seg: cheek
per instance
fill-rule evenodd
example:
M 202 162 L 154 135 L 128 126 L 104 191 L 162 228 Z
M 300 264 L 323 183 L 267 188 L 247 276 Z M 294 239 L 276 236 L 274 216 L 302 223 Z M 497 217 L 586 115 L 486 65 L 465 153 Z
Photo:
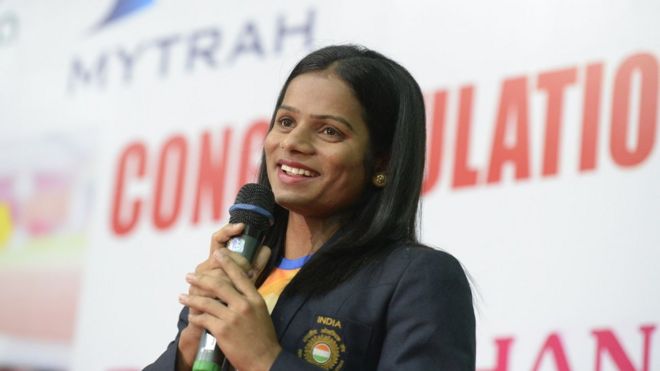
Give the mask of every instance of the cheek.
M 276 150 L 278 146 L 278 142 L 276 136 L 271 131 L 265 137 L 263 146 L 264 148 L 264 152 L 266 156 L 266 159 L 268 162 L 271 156 L 270 155 Z
M 353 154 L 348 155 L 333 157 L 332 160 L 327 162 L 330 163 L 335 164 L 334 169 L 337 175 L 344 179 L 344 180 L 353 182 L 358 181 L 365 177 L 364 160 L 363 158 L 357 155 Z

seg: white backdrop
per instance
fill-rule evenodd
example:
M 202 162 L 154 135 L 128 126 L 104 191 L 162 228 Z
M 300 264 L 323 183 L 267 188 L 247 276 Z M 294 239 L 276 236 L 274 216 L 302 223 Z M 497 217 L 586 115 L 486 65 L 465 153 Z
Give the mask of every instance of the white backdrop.
M 464 1 L 460 2 L 350 1 L 226 2 L 222 1 L 114 0 L 52 2 L 0 0 L 0 296 L 0 365 L 82 370 L 138 370 L 156 358 L 174 336 L 179 305 L 176 296 L 187 288 L 183 277 L 205 258 L 211 233 L 222 224 L 241 182 L 251 179 L 260 153 L 259 144 L 282 82 L 298 59 L 315 48 L 334 43 L 360 43 L 384 53 L 409 68 L 428 97 L 429 151 L 422 222 L 423 241 L 458 256 L 473 279 L 478 317 L 478 368 L 482 370 L 660 370 L 660 297 L 658 293 L 660 250 L 660 156 L 658 152 L 658 75 L 660 51 L 659 3 L 655 1 Z

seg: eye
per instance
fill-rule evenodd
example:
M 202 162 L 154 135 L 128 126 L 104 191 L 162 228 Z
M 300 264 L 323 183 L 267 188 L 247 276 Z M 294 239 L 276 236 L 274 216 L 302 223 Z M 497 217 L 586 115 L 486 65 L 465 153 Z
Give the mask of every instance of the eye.
M 283 128 L 290 128 L 294 126 L 294 121 L 290 118 L 285 116 L 278 119 L 278 125 Z
M 327 127 L 322 128 L 321 133 L 328 136 L 340 138 L 344 136 L 343 135 L 340 131 L 335 128 L 330 126 L 325 126 Z

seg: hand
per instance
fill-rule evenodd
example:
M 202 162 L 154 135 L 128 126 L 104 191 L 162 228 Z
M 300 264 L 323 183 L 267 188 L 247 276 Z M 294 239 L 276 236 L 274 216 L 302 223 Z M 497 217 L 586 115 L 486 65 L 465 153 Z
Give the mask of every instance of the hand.
M 195 270 L 195 274 L 206 274 L 218 280 L 227 280 L 225 272 L 223 271 L 219 262 L 213 254 L 221 249 L 227 251 L 231 257 L 242 270 L 248 273 L 251 278 L 253 285 L 257 278 L 268 262 L 270 255 L 270 250 L 267 246 L 263 246 L 259 249 L 252 265 L 244 257 L 239 254 L 228 251 L 224 245 L 233 237 L 240 235 L 244 228 L 244 224 L 240 223 L 236 224 L 227 224 L 222 227 L 212 235 L 210 246 L 209 257 L 203 262 L 198 265 Z M 178 358 L 180 368 L 190 368 L 194 359 L 202 332 L 204 328 L 189 322 L 187 327 L 182 331 L 179 343 L 179 354 Z M 190 285 L 188 295 L 215 298 L 214 292 L 207 290 L 203 290 L 195 286 Z M 191 314 L 202 314 L 196 309 L 191 307 L 189 310 Z
M 216 300 L 207 296 L 195 295 L 182 295 L 181 301 L 192 309 L 189 318 L 190 324 L 205 328 L 214 336 L 227 359 L 238 369 L 243 371 L 252 370 L 268 370 L 281 350 L 274 328 L 264 301 L 256 289 L 253 282 L 242 268 L 233 260 L 229 250 L 221 249 L 213 254 L 222 269 L 226 275 L 222 277 L 214 274 L 202 273 L 188 274 L 187 281 L 200 292 L 210 292 Z
M 213 234 L 210 245 L 209 257 L 203 262 L 198 265 L 195 270 L 195 274 L 206 274 L 214 276 L 219 280 L 226 279 L 226 274 L 221 268 L 219 261 L 214 257 L 214 253 L 222 249 L 228 252 L 233 260 L 236 262 L 243 271 L 248 273 L 254 283 L 268 262 L 270 255 L 270 248 L 263 246 L 259 249 L 252 265 L 247 259 L 240 254 L 228 251 L 225 246 L 230 239 L 241 234 L 245 226 L 242 222 L 235 224 L 226 224 Z M 191 285 L 188 294 L 191 295 L 202 296 L 214 298 L 215 297 L 212 291 L 205 291 Z M 190 308 L 191 314 L 199 314 L 194 308 Z M 200 335 L 202 329 L 199 329 Z

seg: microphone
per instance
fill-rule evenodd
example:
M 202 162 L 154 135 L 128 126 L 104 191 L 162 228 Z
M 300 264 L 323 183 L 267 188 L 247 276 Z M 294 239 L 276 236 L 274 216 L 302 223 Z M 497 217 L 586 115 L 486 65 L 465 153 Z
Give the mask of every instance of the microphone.
M 270 189 L 260 184 L 248 183 L 239 190 L 234 204 L 229 209 L 230 223 L 244 223 L 245 227 L 242 234 L 229 240 L 226 247 L 231 251 L 240 254 L 250 262 L 254 259 L 257 250 L 262 244 L 265 233 L 274 223 L 273 211 L 274 207 L 274 196 Z M 200 339 L 198 350 L 193 366 L 193 371 L 219 371 L 224 358 L 217 345 L 216 340 L 208 331 L 204 330 Z

